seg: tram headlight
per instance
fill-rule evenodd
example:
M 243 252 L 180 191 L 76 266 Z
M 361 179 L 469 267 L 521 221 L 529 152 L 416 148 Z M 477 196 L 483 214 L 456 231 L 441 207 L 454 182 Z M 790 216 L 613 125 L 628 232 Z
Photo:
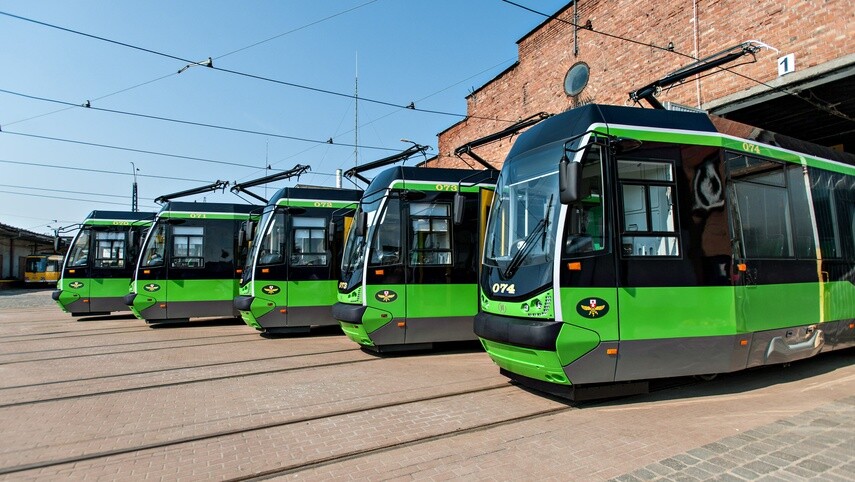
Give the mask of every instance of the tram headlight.
M 529 310 L 529 305 L 527 303 L 523 303 L 521 307 L 523 311 L 527 313 Z
M 535 299 L 533 302 L 533 308 L 538 311 L 541 311 L 543 307 L 543 305 L 539 299 Z

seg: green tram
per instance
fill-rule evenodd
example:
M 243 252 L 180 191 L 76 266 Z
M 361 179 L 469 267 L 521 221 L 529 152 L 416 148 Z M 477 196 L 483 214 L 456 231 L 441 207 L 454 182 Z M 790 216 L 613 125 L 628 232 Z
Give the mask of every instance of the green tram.
M 61 275 L 52 297 L 63 311 L 68 312 L 73 316 L 104 315 L 113 312 L 128 311 L 128 307 L 123 301 L 123 297 L 127 294 L 141 240 L 153 222 L 155 213 L 113 211 L 96 211 L 91 212 L 82 223 L 62 264 Z
M 166 201 L 161 209 L 144 243 L 131 286 L 131 292 L 123 299 L 136 316 L 151 324 L 183 322 L 196 317 L 237 317 L 238 313 L 234 310 L 233 299 L 238 293 L 238 286 L 247 249 L 238 242 L 238 233 L 260 207 L 246 204 L 180 202 Z
M 481 302 L 474 329 L 490 357 L 506 376 L 534 388 L 578 400 L 646 391 L 649 379 L 731 372 L 757 366 L 791 362 L 825 351 L 855 346 L 855 157 L 706 114 L 587 104 L 543 121 L 519 136 L 502 167 L 489 220 L 480 282 Z
M 347 238 L 341 268 L 341 278 L 338 288 L 338 302 L 333 307 L 333 316 L 339 321 L 346 335 L 364 348 L 380 352 L 429 348 L 436 342 L 476 340 L 472 326 L 478 303 L 477 284 L 479 251 L 495 182 L 496 171 L 407 167 L 399 166 L 382 171 L 369 184 Z
M 267 334 L 282 334 L 309 331 L 310 326 L 339 325 L 331 315 L 331 306 L 337 301 L 337 286 L 345 234 L 362 194 L 361 190 L 322 188 L 288 187 L 279 190 L 269 201 L 262 214 L 240 283 L 240 295 L 234 299 L 234 305 L 247 325 Z

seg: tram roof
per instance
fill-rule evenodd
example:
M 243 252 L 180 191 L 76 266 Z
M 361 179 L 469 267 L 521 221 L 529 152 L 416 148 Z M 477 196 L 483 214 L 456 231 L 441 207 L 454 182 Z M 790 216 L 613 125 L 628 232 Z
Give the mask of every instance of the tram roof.
M 520 135 L 507 156 L 510 158 L 537 147 L 583 134 L 596 124 L 631 126 L 639 128 L 662 129 L 727 135 L 794 151 L 855 166 L 855 156 L 822 146 L 705 113 L 701 113 L 596 104 L 587 104 L 551 117 L 535 125 Z
M 92 210 L 86 218 L 88 220 L 92 219 L 107 220 L 136 221 L 149 220 L 153 220 L 156 214 L 153 212 L 142 212 L 120 211 Z
M 185 202 L 177 202 L 171 201 L 164 204 L 158 214 L 170 212 L 193 212 L 216 213 L 225 213 L 248 214 L 254 211 L 260 211 L 261 206 L 247 204 L 225 203 L 207 203 Z
M 482 182 L 495 183 L 495 171 L 466 169 L 417 167 L 411 166 L 397 166 L 385 170 L 375 176 L 366 190 L 366 193 L 391 186 L 397 180 L 444 183 L 453 182 Z M 492 181 L 488 181 L 484 178 L 489 178 L 492 171 L 494 173 Z M 479 172 L 484 174 L 479 176 Z
M 287 199 L 303 199 L 318 200 L 341 201 L 357 201 L 361 199 L 363 191 L 355 189 L 309 187 L 286 187 L 277 191 L 269 200 L 268 205 L 276 205 L 280 200 Z

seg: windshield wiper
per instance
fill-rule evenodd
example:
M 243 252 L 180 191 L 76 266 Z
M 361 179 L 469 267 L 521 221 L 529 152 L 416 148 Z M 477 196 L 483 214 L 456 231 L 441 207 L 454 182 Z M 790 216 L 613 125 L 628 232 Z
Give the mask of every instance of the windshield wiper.
M 543 235 L 541 250 L 545 248 L 547 230 L 550 221 L 552 200 L 554 195 L 550 195 L 545 218 L 541 219 L 531 232 L 524 239 L 520 248 L 515 254 L 508 265 L 503 274 L 503 278 L 507 279 L 514 274 L 531 251 L 534 246 L 534 241 L 539 234 Z

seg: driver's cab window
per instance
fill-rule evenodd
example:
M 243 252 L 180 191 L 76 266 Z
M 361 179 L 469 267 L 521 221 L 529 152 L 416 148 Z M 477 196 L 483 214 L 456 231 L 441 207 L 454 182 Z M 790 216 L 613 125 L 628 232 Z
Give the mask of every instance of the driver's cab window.
M 114 232 L 109 231 L 105 232 L 95 232 L 96 253 L 94 266 L 98 268 L 124 268 L 125 258 L 125 246 L 126 240 L 124 232 Z
M 621 254 L 625 257 L 666 256 L 680 256 L 675 210 L 676 188 L 673 163 L 667 160 L 645 159 L 621 159 L 617 161 L 618 175 L 622 200 L 621 239 Z
M 291 264 L 294 266 L 321 266 L 326 265 L 328 261 L 326 241 L 327 241 L 326 228 L 326 222 L 324 218 L 293 217 L 293 251 L 291 255 Z
M 401 261 L 401 222 L 400 201 L 396 198 L 389 198 L 385 208 L 382 213 L 375 230 L 371 248 L 371 255 L 369 260 L 369 264 L 374 265 L 386 265 L 399 264 Z
M 204 227 L 200 226 L 174 226 L 172 235 L 173 241 L 173 255 L 171 265 L 174 268 L 204 268 L 204 254 L 203 249 L 204 231 Z
M 563 253 L 570 256 L 595 254 L 599 252 L 604 252 L 607 248 L 605 209 L 605 202 L 603 181 L 602 162 L 603 148 L 598 145 L 593 145 L 586 153 L 582 160 L 582 165 L 580 187 L 580 197 L 578 201 L 568 207 L 567 218 L 567 234 Z
M 451 220 L 451 205 L 447 203 L 410 203 L 410 227 L 411 231 L 410 260 L 410 265 L 452 265 L 451 234 L 450 230 Z

